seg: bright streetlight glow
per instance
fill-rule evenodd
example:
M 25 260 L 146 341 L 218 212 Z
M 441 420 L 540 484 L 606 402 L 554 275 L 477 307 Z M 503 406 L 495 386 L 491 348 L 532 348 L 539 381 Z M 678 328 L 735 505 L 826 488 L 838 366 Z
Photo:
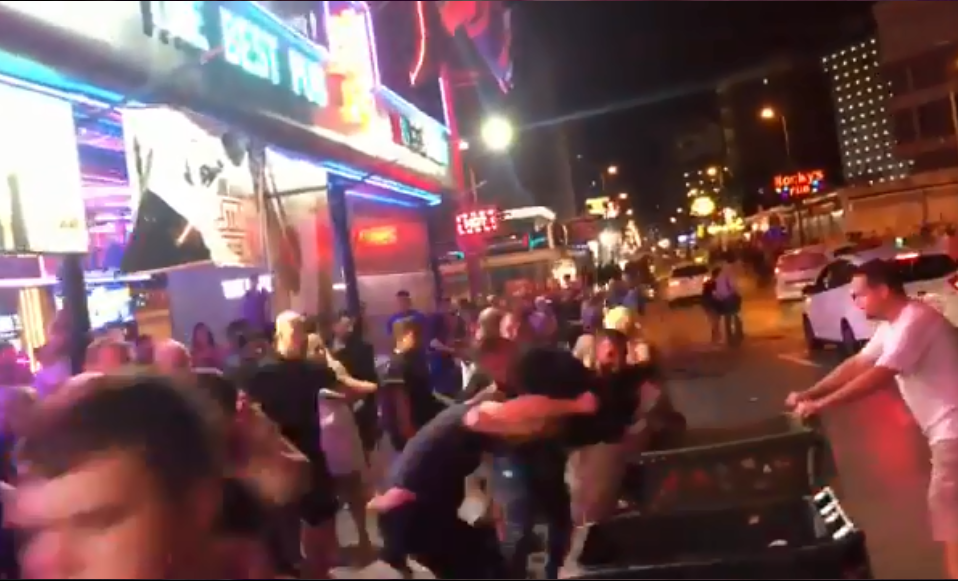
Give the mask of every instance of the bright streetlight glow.
M 484 122 L 481 129 L 481 136 L 484 143 L 491 151 L 504 151 L 510 147 L 515 137 L 515 130 L 511 123 L 506 119 L 502 117 L 492 117 Z
M 691 214 L 698 217 L 704 217 L 712 215 L 716 210 L 716 204 L 710 197 L 704 196 L 698 197 L 692 202 L 690 210 Z
M 712 166 L 712 167 L 707 168 L 706 172 L 709 177 L 714 177 L 718 174 L 718 170 L 716 167 Z
M 672 216 L 674 217 L 670 217 L 670 222 L 674 224 L 678 221 L 677 220 L 676 217 Z
M 765 107 L 761 109 L 759 114 L 760 118 L 770 120 L 776 118 L 776 112 L 773 108 L 769 107 Z
M 624 192 L 623 192 L 618 195 L 619 199 L 623 200 L 628 199 L 628 194 Z
M 607 168 L 607 173 L 610 175 L 617 175 L 618 171 L 618 167 L 614 165 L 612 165 Z
M 461 151 L 465 151 L 469 150 L 470 146 L 469 142 L 465 140 L 461 140 L 459 143 L 459 150 Z

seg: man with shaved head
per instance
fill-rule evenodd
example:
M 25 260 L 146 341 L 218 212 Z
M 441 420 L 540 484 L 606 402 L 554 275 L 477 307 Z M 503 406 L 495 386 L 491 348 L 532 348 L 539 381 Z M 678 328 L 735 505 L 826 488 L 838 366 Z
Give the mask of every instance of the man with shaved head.
M 177 341 L 171 339 L 163 341 L 155 347 L 154 360 L 155 365 L 162 373 L 172 374 L 190 370 L 192 366 L 192 362 L 189 350 L 185 345 Z
M 310 460 L 310 488 L 297 502 L 296 513 L 303 524 L 300 537 L 304 560 L 301 573 L 305 579 L 328 579 L 338 548 L 335 525 L 339 504 L 322 445 L 322 431 L 319 416 L 319 392 L 323 389 L 335 389 L 338 379 L 330 367 L 306 358 L 307 334 L 305 317 L 295 311 L 285 311 L 276 317 L 274 353 L 240 380 L 242 388 L 280 429 L 283 436 Z

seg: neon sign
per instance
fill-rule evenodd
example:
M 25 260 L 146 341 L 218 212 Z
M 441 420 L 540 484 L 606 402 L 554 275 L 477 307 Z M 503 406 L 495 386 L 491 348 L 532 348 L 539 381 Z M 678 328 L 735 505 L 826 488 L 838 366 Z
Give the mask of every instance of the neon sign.
M 773 180 L 775 191 L 785 197 L 791 197 L 802 196 L 817 193 L 824 188 L 824 181 L 825 175 L 823 170 L 813 170 L 805 172 L 798 172 L 794 174 L 780 175 L 776 175 Z
M 486 208 L 459 213 L 456 217 L 456 222 L 457 234 L 460 236 L 467 236 L 488 234 L 496 232 L 499 227 L 499 212 L 493 208 Z
M 325 107 L 329 101 L 326 72 L 320 59 L 320 49 L 308 50 L 304 47 L 282 42 L 279 36 L 233 10 L 226 4 L 198 1 L 154 1 L 144 3 L 144 29 L 148 35 L 159 37 L 162 41 L 184 48 L 190 48 L 206 53 L 222 41 L 222 60 L 249 75 L 255 77 L 320 107 Z
M 326 27 L 330 50 L 333 56 L 330 73 L 342 76 L 341 87 L 342 102 L 340 109 L 343 121 L 354 124 L 367 125 L 376 113 L 376 103 L 372 92 L 376 84 L 376 76 L 366 15 L 352 8 L 346 8 L 334 14 L 326 13 Z
M 398 230 L 396 226 L 379 226 L 359 230 L 356 237 L 358 242 L 371 246 L 389 246 L 398 243 Z

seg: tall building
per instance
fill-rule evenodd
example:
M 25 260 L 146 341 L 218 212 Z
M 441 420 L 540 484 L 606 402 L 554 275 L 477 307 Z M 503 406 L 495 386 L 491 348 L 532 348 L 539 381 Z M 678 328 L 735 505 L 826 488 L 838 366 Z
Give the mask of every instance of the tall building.
M 740 206 L 741 201 L 730 187 L 728 169 L 726 162 L 726 153 L 721 126 L 717 123 L 705 120 L 698 120 L 677 133 L 673 143 L 672 164 L 680 174 L 679 186 L 690 199 L 705 194 L 715 198 L 720 205 Z
M 875 4 L 873 11 L 878 29 L 878 42 L 882 76 L 890 87 L 889 113 L 891 118 L 891 133 L 894 137 L 893 154 L 903 160 L 910 160 L 911 174 L 958 167 L 958 119 L 954 87 L 958 54 L 958 3 L 921 1 L 882 1 Z
M 843 175 L 847 185 L 872 184 L 905 177 L 909 170 L 908 163 L 898 159 L 894 151 L 894 141 L 887 106 L 889 86 L 881 74 L 877 37 L 871 37 L 838 50 L 822 58 L 823 67 L 831 82 Z
M 717 85 L 718 106 L 729 171 L 727 186 L 740 193 L 744 212 L 750 213 L 758 207 L 774 206 L 781 203 L 773 188 L 774 175 L 797 171 L 820 169 L 825 172 L 827 187 L 841 184 L 841 161 L 836 135 L 830 83 L 818 58 L 810 59 L 779 59 L 726 78 Z

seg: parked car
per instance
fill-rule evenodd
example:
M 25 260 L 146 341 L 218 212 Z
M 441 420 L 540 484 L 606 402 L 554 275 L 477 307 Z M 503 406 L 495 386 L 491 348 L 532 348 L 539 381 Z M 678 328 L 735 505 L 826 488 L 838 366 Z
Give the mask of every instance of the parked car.
M 698 299 L 702 297 L 704 285 L 710 276 L 710 269 L 706 264 L 688 263 L 674 266 L 671 270 L 666 282 L 663 292 L 665 300 L 671 305 L 683 300 Z
M 804 337 L 809 350 L 817 350 L 828 344 L 838 344 L 846 354 L 854 354 L 874 334 L 875 326 L 855 304 L 849 288 L 856 266 L 874 259 L 891 260 L 898 267 L 908 295 L 927 302 L 939 310 L 954 324 L 958 324 L 958 264 L 948 255 L 937 249 L 911 250 L 892 247 L 884 247 L 835 258 L 822 268 L 811 284 L 802 289 L 805 299 L 803 318 Z
M 802 289 L 813 281 L 822 269 L 830 260 L 832 255 L 821 246 L 810 246 L 784 252 L 778 259 L 775 268 L 775 295 L 777 300 L 782 301 L 802 300 Z

